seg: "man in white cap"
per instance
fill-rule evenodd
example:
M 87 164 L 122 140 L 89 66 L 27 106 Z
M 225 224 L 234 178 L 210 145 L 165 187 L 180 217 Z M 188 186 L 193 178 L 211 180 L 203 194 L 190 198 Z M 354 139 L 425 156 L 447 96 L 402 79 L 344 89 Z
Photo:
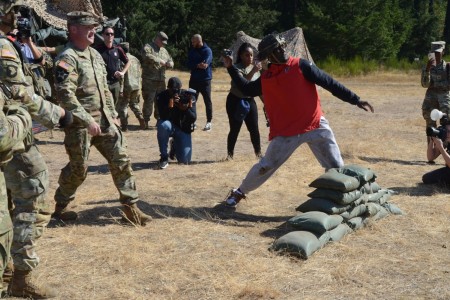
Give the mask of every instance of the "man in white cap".
M 436 127 L 436 122 L 431 119 L 430 114 L 433 109 L 437 109 L 447 115 L 449 114 L 450 110 L 450 88 L 449 90 L 450 78 L 449 74 L 450 70 L 448 64 L 442 59 L 445 47 L 445 41 L 436 41 L 431 43 L 431 48 L 427 65 L 422 71 L 421 82 L 422 86 L 427 89 L 424 100 L 422 104 L 422 113 L 428 127 Z M 428 148 L 433 146 L 432 140 L 427 136 L 427 142 Z M 433 164 L 435 160 L 429 160 L 429 163 Z

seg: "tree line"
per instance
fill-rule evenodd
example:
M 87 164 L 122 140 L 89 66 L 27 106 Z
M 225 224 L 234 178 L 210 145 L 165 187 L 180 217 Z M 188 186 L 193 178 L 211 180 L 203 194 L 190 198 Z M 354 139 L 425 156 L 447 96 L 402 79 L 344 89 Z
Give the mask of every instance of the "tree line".
M 438 40 L 450 41 L 450 0 L 287 0 L 229 0 L 225 1 L 183 0 L 102 0 L 103 14 L 111 18 L 122 17 L 126 18 L 127 37 L 132 53 L 139 55 L 141 47 L 152 40 L 158 31 L 164 31 L 169 37 L 168 49 L 179 69 L 185 67 L 191 36 L 200 32 L 205 42 L 212 48 L 217 66 L 221 50 L 232 45 L 238 31 L 243 31 L 247 34 L 256 38 L 260 38 L 269 33 L 286 31 L 294 27 L 302 27 L 310 52 L 316 62 L 332 56 L 345 61 L 359 56 L 364 60 L 375 60 L 381 62 L 397 58 L 413 60 L 418 57 L 422 59 L 429 50 L 431 41 Z

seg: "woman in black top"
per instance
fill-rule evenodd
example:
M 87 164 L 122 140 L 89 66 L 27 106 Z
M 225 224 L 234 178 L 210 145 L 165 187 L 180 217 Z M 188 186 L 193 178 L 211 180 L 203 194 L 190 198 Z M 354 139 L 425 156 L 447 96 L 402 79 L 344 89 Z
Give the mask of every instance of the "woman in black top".
M 256 103 L 253 97 L 245 95 L 239 90 L 232 80 L 230 92 L 227 97 L 226 106 L 227 113 L 229 120 L 230 130 L 228 136 L 227 143 L 228 159 L 232 159 L 234 155 L 234 149 L 243 121 L 244 121 L 249 132 L 256 157 L 261 157 L 261 150 L 260 137 L 258 125 L 258 112 Z M 259 72 L 261 68 L 260 64 L 254 64 L 253 57 L 253 49 L 249 43 L 243 43 L 238 49 L 236 66 L 241 76 L 250 81 L 256 80 L 260 74 Z
M 434 161 L 440 154 L 444 159 L 445 163 L 445 167 L 429 172 L 423 175 L 422 179 L 423 183 L 428 184 L 439 184 L 445 186 L 450 187 L 450 154 L 449 156 L 450 149 L 449 145 L 450 139 L 450 125 L 446 125 L 446 140 L 442 141 L 439 137 L 431 137 L 428 147 L 427 151 L 427 155 L 428 161 Z

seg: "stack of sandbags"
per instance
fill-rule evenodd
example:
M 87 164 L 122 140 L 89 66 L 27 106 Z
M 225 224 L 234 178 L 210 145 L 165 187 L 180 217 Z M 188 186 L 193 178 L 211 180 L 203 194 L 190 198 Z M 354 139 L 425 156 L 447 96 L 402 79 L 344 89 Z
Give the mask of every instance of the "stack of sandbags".
M 331 241 L 339 241 L 347 234 L 362 227 L 371 220 L 377 220 L 386 216 L 390 213 L 397 214 L 402 214 L 401 210 L 393 204 L 388 202 L 394 191 L 383 189 L 375 182 L 376 176 L 372 170 L 356 165 L 348 165 L 341 168 L 331 169 L 312 182 L 309 186 L 317 189 L 307 195 L 311 198 L 296 208 L 301 213 L 287 221 L 296 230 L 285 235 L 276 240 L 270 250 L 287 252 L 306 259 L 313 253 Z

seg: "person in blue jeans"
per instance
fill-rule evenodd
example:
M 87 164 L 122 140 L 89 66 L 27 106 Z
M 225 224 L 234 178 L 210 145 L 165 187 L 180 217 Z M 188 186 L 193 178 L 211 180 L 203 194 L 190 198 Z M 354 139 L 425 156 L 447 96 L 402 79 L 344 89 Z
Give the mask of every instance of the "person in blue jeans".
M 168 145 L 170 137 L 172 138 L 171 149 L 179 163 L 188 164 L 191 162 L 192 152 L 192 143 L 191 134 L 194 130 L 194 124 L 197 118 L 196 111 L 196 99 L 195 97 L 196 91 L 192 89 L 185 90 L 181 89 L 182 85 L 180 79 L 176 77 L 171 77 L 168 82 L 167 89 L 157 95 L 156 102 L 160 116 L 160 118 L 157 122 L 157 137 L 160 153 L 159 167 L 163 169 L 167 168 L 169 157 Z

